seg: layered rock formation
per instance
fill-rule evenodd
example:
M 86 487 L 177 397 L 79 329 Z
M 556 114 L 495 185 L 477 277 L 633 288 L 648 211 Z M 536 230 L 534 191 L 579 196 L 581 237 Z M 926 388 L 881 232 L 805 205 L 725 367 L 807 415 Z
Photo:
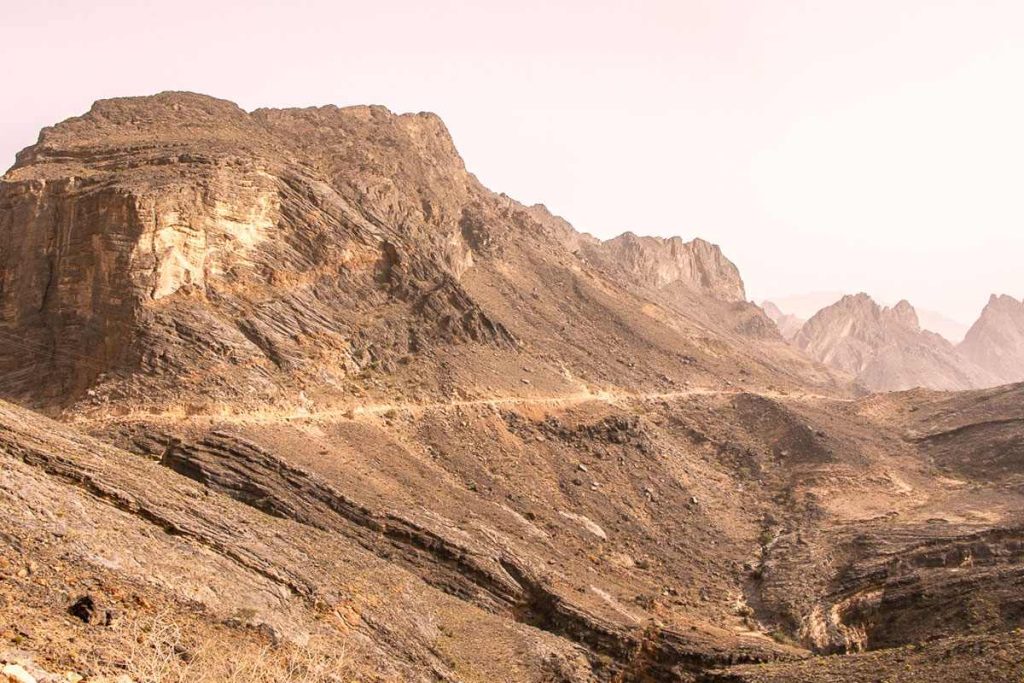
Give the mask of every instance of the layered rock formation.
M 145 401 L 174 391 L 183 410 L 190 396 L 219 397 L 225 401 L 289 401 L 299 390 L 347 392 L 346 383 L 362 371 L 395 370 L 400 361 L 416 358 L 424 393 L 446 392 L 451 372 L 439 366 L 431 350 L 466 344 L 471 354 L 503 353 L 510 359 L 528 349 L 534 336 L 547 338 L 559 317 L 589 317 L 594 327 L 560 332 L 562 364 L 591 365 L 594 359 L 574 341 L 583 332 L 600 337 L 611 332 L 601 304 L 573 313 L 548 292 L 511 307 L 501 291 L 534 291 L 548 275 L 584 289 L 611 277 L 612 296 L 640 296 L 679 282 L 697 299 L 742 300 L 744 288 L 735 267 L 710 243 L 625 237 L 601 245 L 539 207 L 525 207 L 485 189 L 467 172 L 442 122 L 431 114 L 395 115 L 380 107 L 242 111 L 233 104 L 198 95 L 169 93 L 149 98 L 101 101 L 87 114 L 43 131 L 37 144 L 21 153 L 0 188 L 0 282 L 1 334 L 15 342 L 0 351 L 0 389 L 5 396 L 40 406 L 66 406 L 92 387 Z M 672 314 L 689 330 L 760 329 L 745 308 L 708 317 L 691 301 Z M 648 378 L 671 374 L 671 354 L 702 355 L 684 343 L 662 359 L 648 358 Z M 622 374 L 614 361 L 598 374 Z M 473 269 L 481 260 L 506 266 Z
M 685 243 L 680 237 L 666 238 L 639 236 L 629 231 L 617 237 L 600 243 L 598 249 L 641 284 L 657 289 L 661 289 L 676 283 L 724 301 L 745 301 L 744 285 L 737 267 L 724 256 L 720 247 L 698 238 Z
M 891 308 L 881 307 L 864 293 L 845 297 L 835 304 L 820 311 L 807 322 L 794 337 L 794 343 L 809 355 L 825 364 L 854 376 L 868 388 L 888 391 L 919 387 L 946 389 L 965 389 L 1000 384 L 999 378 L 961 356 L 953 345 L 937 334 L 921 329 L 914 308 L 904 300 Z
M 958 349 L 968 359 L 997 377 L 1004 383 L 1024 381 L 1024 301 L 1020 301 L 1006 295 L 992 295 L 979 318 L 970 329 Z
M 151 372 L 245 374 L 256 388 L 275 369 L 307 370 L 332 383 L 376 360 L 384 361 L 437 339 L 473 339 L 496 345 L 515 345 L 511 335 L 479 310 L 457 281 L 473 259 L 469 243 L 480 244 L 469 217 L 473 200 L 484 192 L 466 172 L 440 120 L 430 115 L 395 116 L 380 108 L 323 109 L 288 112 L 257 111 L 250 115 L 227 102 L 186 94 L 168 94 L 146 99 L 100 101 L 88 114 L 43 131 L 38 144 L 22 153 L 0 188 L 0 216 L 3 334 L 22 340 L 19 351 L 0 358 L 5 394 L 40 401 L 79 395 L 103 373 L 130 366 Z M 425 321 L 415 333 L 354 324 L 386 304 L 396 306 Z M 373 153 L 352 140 L 374 140 Z
M 785 342 L 762 310 L 746 301 L 736 268 L 709 243 L 624 237 L 599 243 L 543 209 L 488 191 L 466 171 L 442 123 L 433 115 L 396 115 L 378 106 L 246 112 L 229 103 L 193 94 L 98 102 L 87 115 L 47 129 L 0 185 L 0 395 L 60 416 L 59 423 L 0 400 L 0 606 L 0 663 L 25 661 L 34 670 L 153 680 L 580 681 L 849 680 L 905 677 L 905 656 L 950 655 L 943 670 L 1018 675 L 1019 652 L 1008 645 L 995 661 L 984 648 L 1007 646 L 1021 624 L 1021 513 L 1019 387 L 964 396 L 915 392 L 854 399 L 853 387 Z M 857 322 L 828 325 L 849 368 L 878 362 L 877 339 L 925 344 L 908 305 L 883 312 L 856 300 Z

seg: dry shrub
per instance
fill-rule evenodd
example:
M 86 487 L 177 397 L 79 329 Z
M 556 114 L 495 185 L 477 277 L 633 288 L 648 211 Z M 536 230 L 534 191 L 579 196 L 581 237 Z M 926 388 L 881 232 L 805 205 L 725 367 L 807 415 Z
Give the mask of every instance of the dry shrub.
M 198 638 L 191 636 L 167 613 L 160 613 L 132 622 L 128 627 L 129 648 L 125 658 L 125 673 L 140 683 L 342 683 L 351 680 L 350 666 L 344 650 L 332 651 L 317 647 L 313 642 L 304 647 L 288 644 L 272 646 L 239 638 Z

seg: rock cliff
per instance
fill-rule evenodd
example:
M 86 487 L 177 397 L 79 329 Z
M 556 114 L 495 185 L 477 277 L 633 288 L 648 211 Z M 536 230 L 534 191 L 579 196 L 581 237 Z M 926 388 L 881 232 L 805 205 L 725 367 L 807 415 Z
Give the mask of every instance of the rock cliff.
M 473 258 L 467 241 L 480 240 L 467 225 L 464 210 L 485 193 L 466 171 L 441 121 L 430 115 L 397 116 L 377 107 L 245 112 L 229 103 L 191 94 L 169 93 L 149 98 L 101 101 L 86 115 L 44 130 L 37 145 L 22 152 L 0 186 L 0 304 L 4 313 L 1 333 L 22 340 L 17 354 L 0 358 L 6 394 L 41 399 L 78 395 L 104 372 L 132 366 L 149 372 L 201 370 L 224 375 L 223 358 L 255 382 L 273 368 L 289 367 L 299 375 L 314 362 L 324 381 L 333 381 L 364 366 L 375 353 L 397 355 L 413 344 L 429 345 L 432 339 L 474 339 L 498 345 L 515 344 L 509 333 L 476 308 L 457 280 Z M 425 321 L 414 336 L 392 330 L 358 330 L 356 324 L 388 302 Z
M 685 243 L 680 237 L 665 238 L 638 236 L 630 231 L 596 245 L 596 249 L 641 284 L 657 289 L 661 289 L 676 283 L 723 301 L 745 301 L 744 285 L 737 267 L 724 256 L 720 247 L 698 238 Z
M 194 402 L 233 405 L 292 402 L 301 391 L 344 396 L 361 389 L 360 373 L 403 374 L 427 397 L 463 389 L 442 353 L 456 346 L 475 358 L 497 354 L 516 367 L 554 333 L 560 339 L 559 361 L 542 351 L 554 382 L 568 365 L 592 376 L 634 376 L 623 381 L 650 381 L 675 372 L 674 355 L 702 356 L 692 342 L 665 344 L 662 358 L 645 353 L 643 372 L 616 364 L 614 357 L 596 358 L 577 341 L 581 334 L 617 345 L 607 306 L 635 312 L 663 288 L 678 285 L 701 300 L 740 303 L 744 291 L 737 270 L 713 244 L 626 236 L 601 244 L 539 206 L 528 207 L 486 189 L 468 173 L 443 123 L 434 114 L 396 114 L 376 106 L 244 111 L 229 102 L 190 93 L 164 93 L 157 96 L 98 101 L 88 113 L 43 130 L 37 144 L 23 151 L 0 185 L 0 334 L 13 342 L 0 349 L 0 394 L 33 406 L 67 407 L 91 391 L 98 401 L 173 404 L 187 411 Z M 706 316 L 702 306 L 663 300 L 678 328 L 720 337 L 765 327 L 742 306 Z M 549 280 L 597 290 L 572 311 Z M 779 345 L 775 351 L 744 349 L 768 372 L 773 352 L 791 356 Z M 571 330 L 558 320 L 574 319 Z

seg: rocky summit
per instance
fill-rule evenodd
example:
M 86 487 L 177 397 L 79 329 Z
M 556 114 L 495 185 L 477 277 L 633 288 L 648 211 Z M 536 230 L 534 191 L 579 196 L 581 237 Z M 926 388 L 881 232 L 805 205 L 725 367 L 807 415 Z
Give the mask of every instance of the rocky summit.
M 1018 680 L 1024 661 L 1018 630 L 1024 626 L 1024 384 L 969 391 L 866 392 L 939 380 L 960 389 L 993 379 L 997 354 L 962 351 L 919 329 L 909 303 L 885 310 L 860 295 L 812 317 L 790 345 L 765 310 L 748 302 L 737 267 L 710 241 L 623 236 L 600 242 L 540 206 L 526 206 L 486 188 L 466 169 L 444 124 L 433 114 L 395 114 L 380 106 L 244 111 L 231 103 L 191 93 L 99 101 L 86 115 L 46 128 L 0 183 L 0 665 L 10 680 L 173 681 L 934 681 Z M 969 346 L 989 349 L 1016 318 L 999 304 Z
M 936 335 L 921 330 L 916 313 L 908 302 L 902 301 L 892 308 L 880 306 L 864 293 L 847 297 L 821 310 L 804 324 L 794 338 L 794 343 L 811 356 L 830 366 L 850 374 L 872 389 L 883 390 L 903 389 L 939 383 L 945 388 L 967 388 L 973 385 L 973 378 L 960 372 L 952 346 Z

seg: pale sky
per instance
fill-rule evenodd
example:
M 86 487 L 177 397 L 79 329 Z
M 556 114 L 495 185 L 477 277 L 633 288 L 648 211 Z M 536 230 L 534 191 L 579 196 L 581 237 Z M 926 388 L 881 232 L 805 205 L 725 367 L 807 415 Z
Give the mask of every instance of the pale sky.
M 682 0 L 638 2 L 572 1 L 288 0 L 136 2 L 36 0 L 4 3 L 0 17 L 0 58 L 5 66 L 0 105 L 0 165 L 9 167 L 17 150 L 34 142 L 41 127 L 83 112 L 98 98 L 188 89 L 235 101 L 243 107 L 378 103 L 397 111 L 434 111 L 443 117 L 470 169 L 489 187 L 528 203 L 541 202 L 582 230 L 606 239 L 628 229 L 642 234 L 700 236 L 719 244 L 740 268 L 752 299 L 815 291 L 866 291 L 887 302 L 903 299 L 971 323 L 992 292 L 1024 296 L 1024 2 L 1017 0 Z

